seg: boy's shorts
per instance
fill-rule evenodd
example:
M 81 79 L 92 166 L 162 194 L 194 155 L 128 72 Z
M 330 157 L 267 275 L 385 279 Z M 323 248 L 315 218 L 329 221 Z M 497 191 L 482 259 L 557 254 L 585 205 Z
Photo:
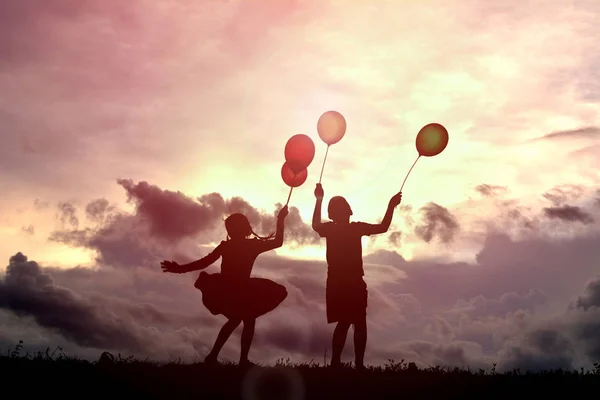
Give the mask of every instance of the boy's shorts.
M 365 320 L 368 294 L 367 285 L 361 276 L 352 278 L 344 277 L 333 277 L 328 274 L 326 289 L 326 309 L 328 323 L 341 322 L 354 323 L 358 323 Z

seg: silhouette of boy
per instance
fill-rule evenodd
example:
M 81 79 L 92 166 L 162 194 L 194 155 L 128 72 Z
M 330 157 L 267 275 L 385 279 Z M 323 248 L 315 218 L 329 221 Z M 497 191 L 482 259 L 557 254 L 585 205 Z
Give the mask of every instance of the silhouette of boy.
M 332 352 L 331 367 L 337 367 L 341 365 L 341 354 L 343 350 L 350 325 L 354 326 L 354 338 L 355 364 L 357 369 L 364 369 L 364 355 L 366 347 L 367 336 L 366 313 L 368 292 L 364 277 L 361 236 L 368 236 L 387 232 L 392 220 L 394 208 L 401 203 L 402 193 L 398 193 L 390 199 L 384 218 L 380 224 L 372 224 L 361 222 L 350 222 L 352 210 L 346 199 L 340 196 L 332 197 L 328 205 L 328 214 L 332 222 L 321 223 L 321 209 L 324 193 L 321 184 L 317 184 L 314 192 L 316 200 L 312 223 L 312 228 L 322 237 L 326 238 L 326 257 L 328 265 L 326 287 L 326 308 L 328 324 L 337 322 L 332 339 Z

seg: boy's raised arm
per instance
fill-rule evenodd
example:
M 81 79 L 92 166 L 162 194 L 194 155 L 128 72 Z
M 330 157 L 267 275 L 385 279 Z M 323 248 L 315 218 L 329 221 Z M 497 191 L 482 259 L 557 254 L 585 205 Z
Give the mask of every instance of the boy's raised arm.
M 399 192 L 390 199 L 386 212 L 383 219 L 380 224 L 362 224 L 364 230 L 363 234 L 367 235 L 378 234 L 384 233 L 388 231 L 391 224 L 395 207 L 400 204 L 402 198 L 402 194 L 403 193 Z

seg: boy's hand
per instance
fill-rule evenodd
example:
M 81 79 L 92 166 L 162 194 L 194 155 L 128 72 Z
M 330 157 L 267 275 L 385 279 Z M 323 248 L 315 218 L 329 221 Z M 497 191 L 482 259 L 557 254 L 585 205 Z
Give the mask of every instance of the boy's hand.
M 324 192 L 321 184 L 317 182 L 314 194 L 317 199 L 323 199 L 324 195 Z
M 180 273 L 180 265 L 177 263 L 173 261 L 169 261 L 165 260 L 166 261 L 161 262 L 161 267 L 163 270 L 163 272 Z
M 399 192 L 391 198 L 389 202 L 389 206 L 393 208 L 394 207 L 398 206 L 401 202 L 402 198 L 402 192 Z
M 279 212 L 277 216 L 278 220 L 282 220 L 286 218 L 289 212 L 288 211 L 288 207 L 286 204 Z

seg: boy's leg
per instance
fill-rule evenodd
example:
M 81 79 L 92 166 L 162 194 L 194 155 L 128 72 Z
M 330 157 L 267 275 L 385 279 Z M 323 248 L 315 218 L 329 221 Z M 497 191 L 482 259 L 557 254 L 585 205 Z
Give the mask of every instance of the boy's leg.
M 248 363 L 248 356 L 255 330 L 255 319 L 249 319 L 243 321 L 243 329 L 241 337 L 241 343 L 240 364 Z
M 229 319 L 224 325 L 221 329 L 214 344 L 212 349 L 205 359 L 206 362 L 216 361 L 219 353 L 222 348 L 230 336 L 237 327 L 241 322 L 240 320 Z
M 347 335 L 350 325 L 350 323 L 343 321 L 339 321 L 336 326 L 334 330 L 332 342 L 332 353 L 331 366 L 337 366 L 341 365 L 341 355 L 346 341 Z
M 366 315 L 352 325 L 354 325 L 354 339 L 355 361 L 356 368 L 360 369 L 364 368 L 364 357 L 366 348 L 367 336 L 367 332 Z

